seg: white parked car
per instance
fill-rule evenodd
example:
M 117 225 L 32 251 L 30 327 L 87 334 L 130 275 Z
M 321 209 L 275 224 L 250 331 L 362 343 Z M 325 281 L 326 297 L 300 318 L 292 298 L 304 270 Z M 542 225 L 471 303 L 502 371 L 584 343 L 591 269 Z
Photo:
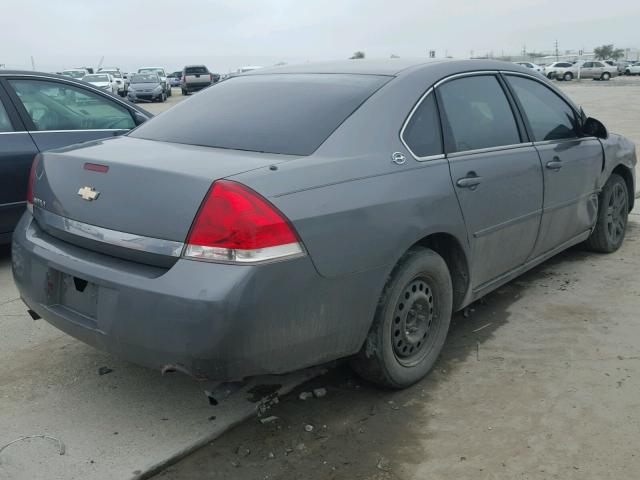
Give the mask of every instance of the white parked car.
M 125 97 L 127 93 L 128 87 L 128 82 L 123 76 L 119 68 L 115 67 L 103 67 L 98 70 L 98 73 L 106 73 L 111 75 L 114 79 L 118 87 L 117 92 L 120 96 Z
M 547 78 L 552 79 L 562 75 L 565 71 L 565 69 L 569 69 L 573 66 L 571 62 L 554 62 L 550 64 L 543 67 L 543 73 Z
M 565 65 L 557 65 L 546 74 L 550 78 L 555 78 L 559 80 L 569 81 L 580 78 L 581 79 L 608 80 L 612 77 L 618 75 L 617 67 L 609 65 L 601 61 L 578 61 L 568 66 L 564 66 L 569 62 L 559 62 Z
M 628 75 L 640 75 L 640 62 L 636 62 L 636 63 L 626 66 L 625 70 L 625 74 Z
M 83 77 L 82 81 L 89 83 L 96 87 L 114 94 L 118 94 L 118 85 L 115 80 L 110 74 L 106 73 L 99 73 L 95 74 L 90 74 Z
M 543 67 L 540 66 L 531 62 L 514 62 L 517 64 L 541 73 L 543 72 Z
M 143 67 L 138 69 L 138 73 L 156 73 L 160 79 L 164 87 L 164 91 L 167 97 L 169 97 L 172 95 L 170 83 L 164 68 L 160 67 Z

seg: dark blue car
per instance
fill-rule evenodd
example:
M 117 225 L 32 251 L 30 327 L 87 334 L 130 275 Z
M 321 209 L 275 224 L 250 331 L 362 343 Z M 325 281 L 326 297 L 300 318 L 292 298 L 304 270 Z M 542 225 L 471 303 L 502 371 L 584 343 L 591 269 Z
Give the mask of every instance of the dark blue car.
M 83 142 L 122 134 L 150 118 L 151 114 L 143 109 L 81 81 L 45 73 L 14 71 L 0 71 L 0 244 L 9 242 L 13 230 L 25 208 L 27 183 L 32 160 L 38 152 Z

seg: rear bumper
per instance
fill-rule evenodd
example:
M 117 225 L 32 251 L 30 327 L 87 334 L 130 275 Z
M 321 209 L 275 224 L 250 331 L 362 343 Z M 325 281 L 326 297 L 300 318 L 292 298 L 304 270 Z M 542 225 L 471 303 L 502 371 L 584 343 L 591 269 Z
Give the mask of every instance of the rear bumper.
M 181 87 L 185 90 L 190 92 L 197 91 L 201 90 L 208 87 L 212 85 L 213 84 L 209 82 L 207 83 L 193 83 L 185 84 Z
M 208 263 L 181 259 L 169 269 L 147 266 L 97 253 L 67 243 L 50 236 L 38 227 L 28 211 L 20 221 L 13 236 L 12 259 L 14 278 L 22 298 L 29 307 L 54 326 L 88 344 L 113 353 L 135 363 L 156 369 L 175 368 L 195 376 L 218 380 L 235 380 L 259 374 L 281 373 L 336 359 L 359 351 L 373 316 L 384 275 L 359 274 L 330 281 L 319 276 L 308 257 L 256 266 L 242 266 Z M 92 314 L 84 315 L 66 305 L 60 294 L 63 280 L 74 277 L 88 281 L 95 306 Z

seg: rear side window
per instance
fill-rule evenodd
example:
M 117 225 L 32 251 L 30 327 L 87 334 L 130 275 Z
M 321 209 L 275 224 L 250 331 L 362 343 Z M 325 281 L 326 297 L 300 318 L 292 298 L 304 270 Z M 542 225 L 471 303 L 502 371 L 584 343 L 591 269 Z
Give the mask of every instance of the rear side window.
M 536 81 L 517 76 L 507 76 L 508 81 L 522 108 L 533 134 L 534 141 L 557 140 L 571 138 L 576 138 L 578 129 L 577 120 L 574 110 L 563 100 L 549 88 Z
M 1 101 L 0 102 L 0 132 L 8 132 L 13 131 L 13 128 L 11 122 L 7 113 Z
M 442 103 L 441 107 L 447 121 L 446 135 L 448 151 L 456 152 L 517 144 L 521 142 L 516 122 L 512 111 L 504 92 L 497 79 L 491 75 L 477 76 L 460 78 L 447 82 L 438 88 Z
M 131 137 L 171 142 L 250 151 L 297 155 L 310 155 L 324 142 L 329 135 L 371 95 L 391 78 L 385 76 L 338 74 L 267 74 L 241 76 L 220 82 L 145 123 L 131 133 Z
M 186 67 L 185 69 L 185 73 L 188 74 L 204 74 L 208 73 L 208 71 L 206 67 L 202 66 L 198 67 Z
M 403 139 L 409 148 L 416 157 L 424 157 L 435 155 L 442 154 L 442 144 L 439 118 L 435 102 L 435 95 L 432 93 L 425 97 L 421 104 L 415 110 L 403 132 Z

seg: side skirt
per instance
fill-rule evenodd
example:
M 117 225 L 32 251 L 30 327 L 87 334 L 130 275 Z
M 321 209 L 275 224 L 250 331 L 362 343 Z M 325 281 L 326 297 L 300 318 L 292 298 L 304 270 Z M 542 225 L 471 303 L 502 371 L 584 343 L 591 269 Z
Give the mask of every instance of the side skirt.
M 486 283 L 473 290 L 471 301 L 474 301 L 505 284 L 522 274 L 568 248 L 584 241 L 591 235 L 591 229 L 561 244 L 557 247 L 535 258 L 530 260 L 517 268 L 506 273 L 497 278 Z

